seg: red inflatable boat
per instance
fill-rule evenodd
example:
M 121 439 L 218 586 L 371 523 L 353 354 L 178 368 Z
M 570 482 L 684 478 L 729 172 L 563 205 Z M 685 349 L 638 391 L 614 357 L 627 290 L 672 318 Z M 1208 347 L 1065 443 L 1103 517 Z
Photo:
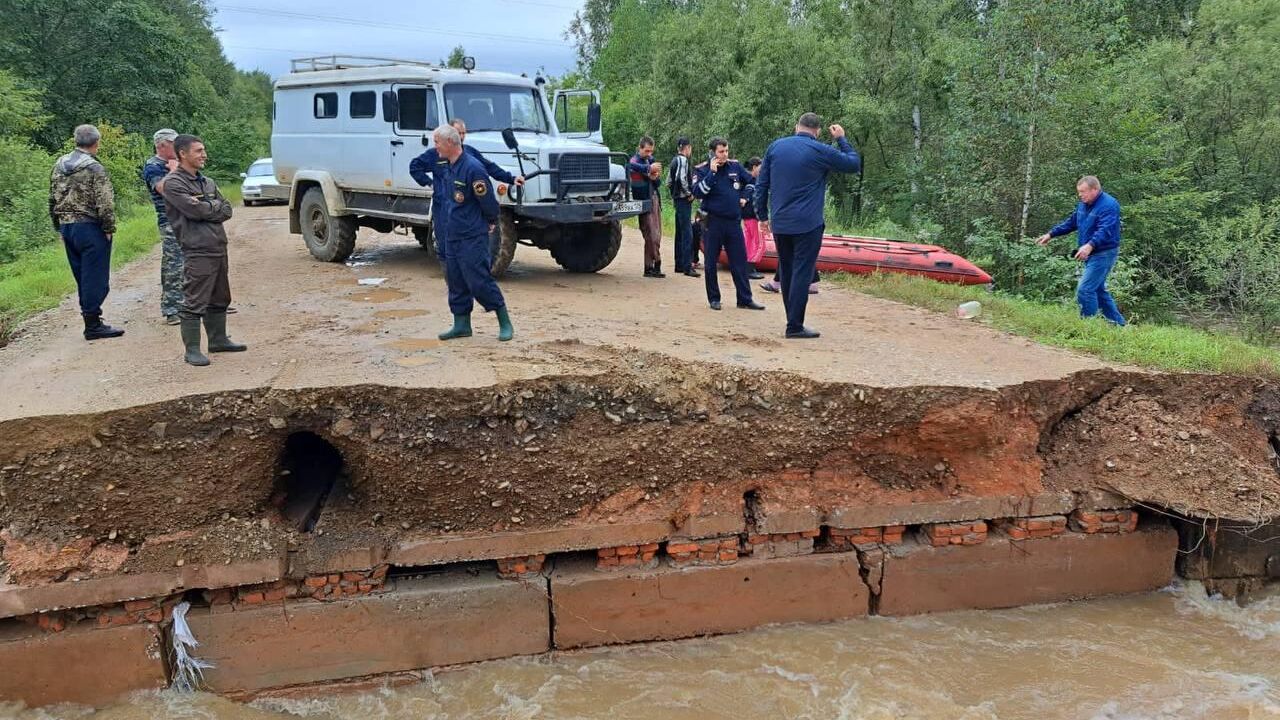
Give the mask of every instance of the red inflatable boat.
M 980 285 L 992 282 L 990 275 L 964 258 L 937 246 L 891 241 L 885 239 L 834 235 L 825 235 L 817 264 L 820 272 L 845 272 L 867 274 L 878 272 L 890 272 L 920 275 L 942 282 L 967 285 Z M 765 255 L 755 266 L 762 271 L 771 271 L 777 268 L 777 252 L 771 235 L 765 237 Z M 722 251 L 721 264 L 728 263 Z

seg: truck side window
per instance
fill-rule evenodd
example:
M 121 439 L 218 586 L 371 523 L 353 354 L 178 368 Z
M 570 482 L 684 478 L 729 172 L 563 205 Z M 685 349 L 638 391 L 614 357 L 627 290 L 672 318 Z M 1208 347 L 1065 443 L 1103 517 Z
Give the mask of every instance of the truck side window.
M 415 131 L 434 130 L 440 123 L 435 91 L 433 88 L 401 88 L 397 90 L 400 109 L 399 129 Z
M 336 118 L 338 114 L 338 96 L 336 92 L 328 92 L 324 93 L 316 93 L 314 97 L 314 117 L 318 119 L 327 119 Z
M 351 118 L 372 118 L 376 116 L 377 106 L 377 97 L 375 91 L 363 91 L 359 92 L 351 92 L 349 98 L 349 114 Z

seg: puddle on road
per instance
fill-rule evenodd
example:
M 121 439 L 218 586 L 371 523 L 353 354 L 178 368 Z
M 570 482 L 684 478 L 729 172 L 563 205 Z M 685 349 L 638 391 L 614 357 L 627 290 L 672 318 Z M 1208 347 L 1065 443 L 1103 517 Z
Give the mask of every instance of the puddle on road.
M 409 297 L 410 293 L 390 288 L 379 288 L 377 289 L 357 291 L 347 296 L 349 300 L 374 303 L 381 303 L 390 302 L 403 299 Z
M 434 338 L 403 338 L 393 342 L 382 344 L 386 347 L 407 352 L 413 352 L 435 348 L 442 345 L 444 341 Z
M 373 317 L 381 319 L 403 319 L 428 315 L 428 311 L 421 309 L 391 309 L 374 312 Z

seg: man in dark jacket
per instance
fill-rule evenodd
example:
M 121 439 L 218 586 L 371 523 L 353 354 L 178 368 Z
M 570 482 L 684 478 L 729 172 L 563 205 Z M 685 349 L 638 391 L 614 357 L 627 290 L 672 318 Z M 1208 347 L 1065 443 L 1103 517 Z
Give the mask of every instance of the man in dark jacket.
M 806 306 L 825 227 L 823 212 L 828 174 L 833 170 L 846 173 L 858 172 L 861 167 L 860 156 L 845 137 L 844 129 L 835 123 L 829 128 L 839 148 L 818 141 L 821 123 L 816 113 L 805 113 L 798 120 L 794 135 L 774 141 L 767 150 L 756 185 L 756 208 L 762 233 L 772 232 L 779 257 L 779 273 L 784 304 L 787 312 L 786 339 L 817 338 L 821 334 L 804 326 Z
M 200 325 L 202 318 L 208 337 L 208 352 L 242 352 L 247 346 L 233 342 L 226 333 L 227 309 L 231 302 L 227 237 L 223 224 L 232 217 L 232 206 L 219 192 L 214 181 L 201 173 L 208 159 L 202 139 L 192 135 L 178 135 L 173 142 L 179 166 L 164 178 L 162 188 L 166 216 L 182 248 L 184 259 L 184 294 L 180 316 L 180 329 L 185 351 L 184 361 L 195 366 L 207 366 L 211 362 L 201 351 Z
M 632 196 L 634 200 L 651 200 L 651 210 L 638 216 L 639 225 L 644 241 L 644 276 L 655 278 L 665 277 L 661 270 L 660 244 L 662 232 L 660 197 L 659 189 L 661 182 L 661 164 L 653 160 L 654 142 L 652 138 L 646 135 L 641 138 L 635 155 L 630 158 L 627 169 Z
M 694 258 L 693 239 L 694 232 L 692 212 L 694 199 L 693 190 L 693 168 L 690 159 L 692 148 L 690 140 L 681 136 L 677 141 L 677 153 L 672 159 L 669 171 L 668 185 L 675 209 L 675 265 L 676 271 L 690 277 L 698 277 L 699 273 L 692 267 Z
M 704 239 L 705 272 L 704 276 L 708 301 L 712 310 L 721 310 L 721 304 L 716 265 L 722 246 L 727 255 L 736 292 L 736 301 L 739 308 L 763 311 L 766 307 L 754 301 L 748 276 L 745 245 L 741 221 L 741 207 L 747 196 L 750 174 L 737 161 L 729 159 L 728 142 L 722 138 L 713 138 L 709 144 L 711 155 L 708 161 L 699 165 L 695 173 L 694 193 L 701 201 L 701 209 L 707 213 L 707 224 Z
M 104 324 L 101 319 L 101 307 L 109 292 L 109 276 L 112 239 L 116 226 L 113 189 L 108 174 L 96 157 L 101 135 L 93 125 L 79 125 L 74 132 L 75 150 L 59 158 L 52 171 L 50 182 L 49 213 L 55 231 L 61 235 L 68 260 L 77 285 L 79 303 L 84 325 L 83 337 L 87 340 L 120 337 L 125 331 Z
M 1077 249 L 1074 258 L 1086 264 L 1077 289 L 1077 298 L 1082 317 L 1092 317 L 1101 311 L 1105 319 L 1122 327 L 1126 321 L 1106 287 L 1106 281 L 1117 260 L 1120 243 L 1120 205 L 1113 197 L 1102 191 L 1098 178 L 1092 175 L 1082 177 L 1077 184 L 1077 191 L 1080 201 L 1072 214 L 1036 241 L 1045 246 L 1052 238 L 1073 232 L 1077 232 Z
M 453 192 L 447 185 L 445 178 L 450 163 L 441 156 L 438 148 L 433 146 L 410 162 L 409 174 L 421 186 L 432 185 L 432 227 L 438 258 L 447 268 L 447 262 L 444 238 L 447 232 L 446 219 L 448 207 L 447 203 Z M 523 176 L 515 176 L 487 158 L 474 147 L 462 144 L 463 151 L 480 162 L 490 176 L 504 183 L 520 186 L 525 182 Z M 461 119 L 456 118 L 449 123 L 457 131 L 461 141 L 465 143 L 466 125 Z

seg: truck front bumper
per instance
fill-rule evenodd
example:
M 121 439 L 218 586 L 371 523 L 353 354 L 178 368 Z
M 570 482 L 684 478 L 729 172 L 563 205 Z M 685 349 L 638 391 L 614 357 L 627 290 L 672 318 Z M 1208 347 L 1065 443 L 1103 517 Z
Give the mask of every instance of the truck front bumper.
M 532 203 L 515 205 L 516 215 L 550 223 L 571 224 L 620 220 L 649 212 L 652 207 L 652 200 L 630 200 L 624 201 L 542 203 Z

